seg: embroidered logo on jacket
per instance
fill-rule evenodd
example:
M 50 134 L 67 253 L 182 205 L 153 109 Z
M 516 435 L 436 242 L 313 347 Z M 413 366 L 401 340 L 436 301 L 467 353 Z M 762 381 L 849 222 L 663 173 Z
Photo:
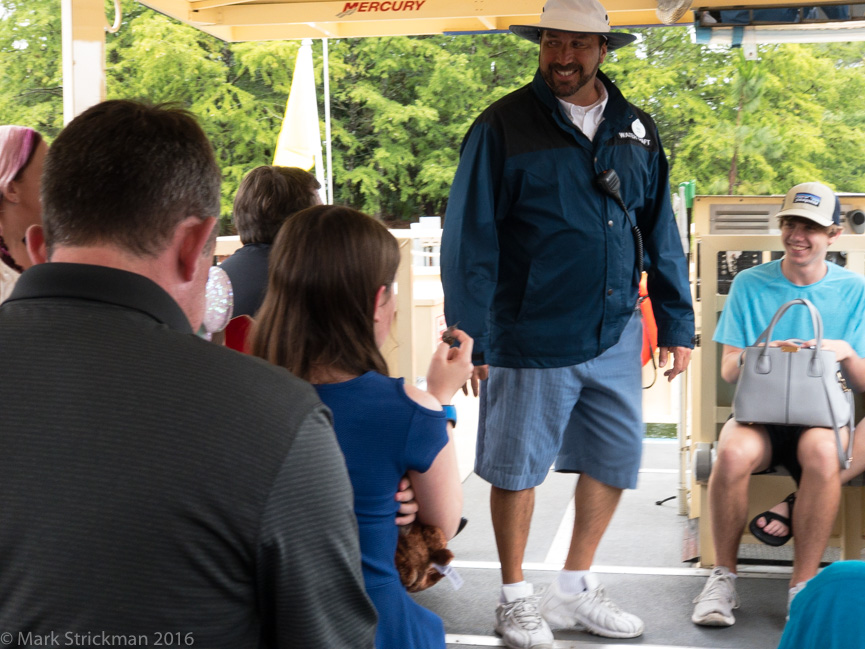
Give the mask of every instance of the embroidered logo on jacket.
M 618 138 L 623 140 L 628 139 L 636 141 L 648 148 L 651 144 L 651 140 L 647 138 L 640 138 L 635 134 L 631 132 L 619 132 L 617 135 Z
M 633 121 L 631 125 L 631 131 L 623 131 L 618 133 L 618 137 L 620 140 L 627 139 L 634 140 L 646 147 L 650 147 L 651 143 L 650 139 L 646 138 L 647 130 L 639 118 Z

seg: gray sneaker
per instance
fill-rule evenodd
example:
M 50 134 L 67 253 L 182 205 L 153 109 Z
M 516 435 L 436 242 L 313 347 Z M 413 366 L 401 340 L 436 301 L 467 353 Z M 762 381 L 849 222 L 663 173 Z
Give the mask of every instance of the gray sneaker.
M 606 596 L 603 588 L 594 576 L 590 574 L 584 577 L 589 590 L 574 594 L 561 592 L 556 580 L 548 587 L 541 598 L 540 607 L 541 614 L 551 626 L 558 628 L 573 628 L 608 638 L 632 638 L 641 635 L 644 629 L 643 622 L 634 615 L 623 611 Z
M 739 604 L 732 573 L 725 567 L 719 567 L 714 568 L 700 595 L 693 600 L 695 605 L 691 620 L 696 624 L 708 626 L 731 626 L 736 622 L 732 612 Z
M 507 647 L 511 649 L 553 649 L 553 635 L 548 625 L 538 612 L 536 596 L 531 595 L 505 603 L 499 604 L 496 610 L 496 623 L 495 630 L 501 637 Z

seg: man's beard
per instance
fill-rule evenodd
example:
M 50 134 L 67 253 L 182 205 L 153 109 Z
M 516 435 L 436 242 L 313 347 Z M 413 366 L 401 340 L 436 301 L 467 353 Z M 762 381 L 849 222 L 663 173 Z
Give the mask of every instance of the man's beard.
M 546 70 L 542 70 L 542 77 L 550 88 L 556 97 L 564 99 L 570 97 L 575 94 L 588 83 L 594 80 L 599 68 L 600 61 L 598 60 L 590 74 L 585 74 L 583 67 L 579 64 L 575 64 L 571 66 L 560 66 L 556 64 L 550 64 Z M 554 69 L 565 71 L 574 70 L 575 74 L 567 80 L 561 80 L 554 77 Z

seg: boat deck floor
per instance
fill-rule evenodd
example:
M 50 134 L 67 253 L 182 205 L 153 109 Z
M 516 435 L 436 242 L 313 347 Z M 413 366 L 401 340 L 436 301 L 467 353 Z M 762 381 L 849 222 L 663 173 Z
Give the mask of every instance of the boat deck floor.
M 701 590 L 709 571 L 695 566 L 693 554 L 694 523 L 678 512 L 678 444 L 673 440 L 646 440 L 638 489 L 624 492 L 619 506 L 597 552 L 593 569 L 599 574 L 608 594 L 620 607 L 639 616 L 646 623 L 643 636 L 630 640 L 611 640 L 576 631 L 554 630 L 556 649 L 610 647 L 746 649 L 772 649 L 777 646 L 785 624 L 787 585 L 790 573 L 791 549 L 742 544 L 740 552 L 740 578 L 737 583 L 740 605 L 733 628 L 698 627 L 691 622 L 692 600 Z M 419 603 L 443 617 L 449 647 L 504 647 L 494 630 L 494 611 L 499 594 L 500 574 L 489 510 L 489 485 L 469 471 L 464 481 L 466 529 L 448 544 L 456 556 L 453 563 L 464 583 L 456 591 L 447 580 L 414 596 Z M 552 472 L 536 492 L 536 506 L 524 564 L 526 579 L 534 584 L 537 593 L 548 585 L 564 563 L 573 519 L 573 490 L 577 476 Z M 824 560 L 837 560 L 838 550 L 829 548 Z

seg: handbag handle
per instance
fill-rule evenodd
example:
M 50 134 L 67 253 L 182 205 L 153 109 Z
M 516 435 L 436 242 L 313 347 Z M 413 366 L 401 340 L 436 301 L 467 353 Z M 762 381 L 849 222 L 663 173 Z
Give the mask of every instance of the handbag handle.
M 761 341 L 770 342 L 774 329 L 778 322 L 790 307 L 797 305 L 806 306 L 809 310 L 815 335 L 816 343 L 816 348 L 820 348 L 822 344 L 823 333 L 822 320 L 819 312 L 813 303 L 804 298 L 796 298 L 785 303 L 775 313 L 767 328 L 762 332 L 755 343 L 757 346 Z
M 833 428 L 836 440 L 836 445 L 839 459 L 842 470 L 850 467 L 852 463 L 852 459 L 855 430 L 855 409 L 852 403 L 850 405 L 850 415 L 848 424 L 849 432 L 848 445 L 845 454 L 841 440 L 839 427 L 836 420 L 831 398 L 829 394 L 828 385 L 823 381 L 824 390 L 833 424 Z
M 822 348 L 823 332 L 822 319 L 814 304 L 805 298 L 797 298 L 784 304 L 777 310 L 768 326 L 760 335 L 754 345 L 758 346 L 761 342 L 765 343 L 760 352 L 756 365 L 755 370 L 761 373 L 768 373 L 771 369 L 771 363 L 768 353 L 768 344 L 771 340 L 774 329 L 780 319 L 790 307 L 797 305 L 806 306 L 809 310 L 815 335 L 815 344 L 811 361 L 809 365 L 809 375 L 816 376 L 822 376 L 823 372 L 822 361 L 818 355 Z M 852 461 L 853 442 L 855 427 L 854 410 L 851 406 L 851 413 L 849 423 L 849 440 L 845 455 L 841 442 L 838 424 L 833 425 L 841 468 L 849 468 Z M 832 403 L 828 393 L 828 388 L 824 382 L 824 388 L 832 420 L 835 421 Z M 738 359 L 739 367 L 744 363 L 744 348 Z
M 815 335 L 816 343 L 814 347 L 808 373 L 812 376 L 822 376 L 823 372 L 822 361 L 819 354 L 822 347 L 823 333 L 822 319 L 818 310 L 809 300 L 802 298 L 797 298 L 784 304 L 777 310 L 768 326 L 760 335 L 755 343 L 755 346 L 765 343 L 756 364 L 756 371 L 763 373 L 771 372 L 771 363 L 768 354 L 768 346 L 776 325 L 789 308 L 796 305 L 806 306 L 809 310 Z M 740 365 L 742 360 L 740 355 Z

